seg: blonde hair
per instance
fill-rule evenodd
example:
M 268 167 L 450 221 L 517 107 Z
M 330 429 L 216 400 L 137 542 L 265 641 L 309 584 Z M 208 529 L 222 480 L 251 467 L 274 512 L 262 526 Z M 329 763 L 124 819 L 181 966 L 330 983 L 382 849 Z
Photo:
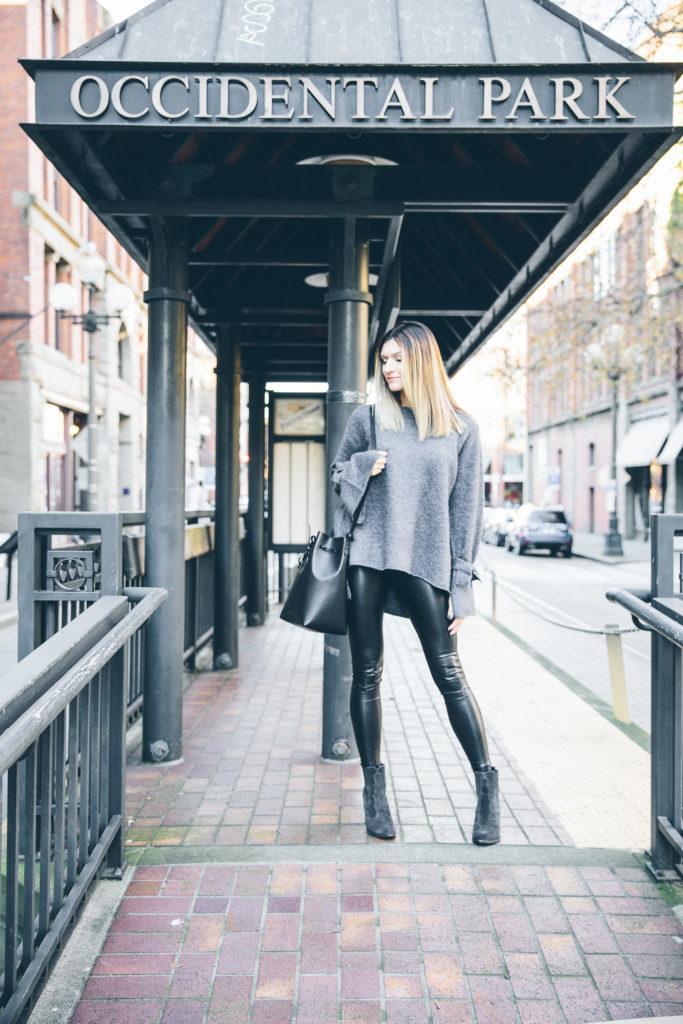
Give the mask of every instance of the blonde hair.
M 456 403 L 450 391 L 448 379 L 435 336 L 427 326 L 417 321 L 406 321 L 398 324 L 384 335 L 376 345 L 374 381 L 376 398 L 376 416 L 378 424 L 385 429 L 400 431 L 404 429 L 400 397 L 389 389 L 382 373 L 381 351 L 386 341 L 395 340 L 402 350 L 402 383 L 406 401 L 414 414 L 420 441 L 429 436 L 439 437 L 448 435 L 453 429 L 462 434 L 463 426 L 459 413 L 464 411 Z

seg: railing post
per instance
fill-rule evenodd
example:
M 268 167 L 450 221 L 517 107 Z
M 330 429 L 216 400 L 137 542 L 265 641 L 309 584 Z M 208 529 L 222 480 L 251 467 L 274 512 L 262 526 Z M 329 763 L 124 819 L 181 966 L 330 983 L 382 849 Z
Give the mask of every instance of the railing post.
M 198 624 L 198 557 L 186 561 L 185 567 L 186 575 L 185 598 L 185 620 L 184 624 L 185 650 L 188 650 L 187 643 L 189 639 L 191 653 L 184 663 L 189 670 L 194 670 L 196 661 L 196 643 L 199 635 Z
M 109 728 L 108 805 L 109 819 L 118 814 L 121 818 L 120 830 L 108 849 L 106 864 L 106 874 L 120 878 L 125 860 L 125 831 L 126 825 L 125 806 L 126 752 L 126 706 L 127 702 L 126 683 L 128 676 L 129 644 L 127 643 L 112 657 L 109 668 Z
M 247 613 L 247 626 L 260 626 L 265 622 L 266 604 L 265 596 L 266 590 L 265 582 L 264 539 L 265 530 L 264 509 L 265 431 L 264 412 L 265 382 L 262 376 L 249 380 L 249 466 L 248 470 L 249 492 L 246 545 L 247 565 L 246 581 Z
M 651 638 L 651 851 L 652 861 L 649 868 L 656 878 L 664 879 L 670 876 L 681 857 L 659 828 L 659 818 L 667 819 L 679 830 L 681 818 L 681 784 L 680 775 L 682 759 L 681 746 L 681 650 L 664 637 L 653 631 Z M 652 600 L 674 596 L 674 555 L 673 546 L 676 523 L 683 528 L 683 516 L 654 514 L 652 518 L 651 547 L 652 568 L 651 579 Z

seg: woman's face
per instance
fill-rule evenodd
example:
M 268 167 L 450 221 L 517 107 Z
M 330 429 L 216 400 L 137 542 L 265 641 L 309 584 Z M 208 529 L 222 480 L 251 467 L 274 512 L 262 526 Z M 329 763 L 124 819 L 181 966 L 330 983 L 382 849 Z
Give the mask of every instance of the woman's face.
M 380 353 L 380 359 L 382 367 L 382 373 L 390 391 L 396 393 L 400 393 L 403 389 L 402 366 L 403 351 L 398 342 L 394 339 L 389 339 L 382 347 Z

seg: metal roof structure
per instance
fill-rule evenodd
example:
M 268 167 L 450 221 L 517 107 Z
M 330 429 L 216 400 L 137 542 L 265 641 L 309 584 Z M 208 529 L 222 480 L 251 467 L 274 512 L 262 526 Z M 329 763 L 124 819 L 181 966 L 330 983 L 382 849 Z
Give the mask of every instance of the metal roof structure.
M 326 380 L 328 314 L 324 289 L 305 283 L 314 274 L 322 284 L 329 264 L 330 223 L 354 217 L 369 238 L 372 285 L 371 341 L 399 316 L 424 319 L 433 327 L 451 371 L 481 345 L 680 135 L 671 123 L 677 65 L 648 63 L 546 0 L 274 0 L 159 0 L 60 60 L 22 62 L 36 82 L 36 120 L 24 128 L 137 261 L 147 267 L 151 220 L 187 218 L 190 232 L 191 321 L 212 346 L 224 325 L 240 326 L 243 375 L 264 374 L 271 380 Z
M 489 63 L 546 63 L 599 62 L 640 59 L 633 53 L 556 6 L 536 0 L 354 0 L 339 4 L 324 0 L 246 0 L 214 0 L 199 7 L 193 0 L 158 0 L 68 55 L 73 58 L 93 60 L 217 62 L 229 64 L 252 63 L 256 57 L 261 64 L 385 64 L 446 65 Z

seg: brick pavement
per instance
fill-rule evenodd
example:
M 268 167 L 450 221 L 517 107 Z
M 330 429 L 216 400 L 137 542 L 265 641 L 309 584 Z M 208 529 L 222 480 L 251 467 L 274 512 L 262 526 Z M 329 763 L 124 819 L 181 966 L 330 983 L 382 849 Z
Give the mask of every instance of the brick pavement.
M 547 774 L 547 757 L 529 759 L 529 716 L 540 691 L 559 701 L 544 670 L 482 619 L 468 625 L 470 640 L 463 640 L 463 661 L 480 696 L 503 789 L 503 844 L 479 849 L 469 843 L 475 801 L 469 769 L 443 718 L 438 693 L 426 680 L 412 632 L 389 619 L 385 703 L 385 757 L 398 830 L 396 843 L 371 841 L 363 828 L 361 775 L 357 764 L 324 764 L 319 760 L 322 640 L 270 618 L 266 628 L 243 631 L 240 670 L 200 674 L 185 694 L 184 759 L 167 767 L 141 765 L 135 754 L 129 762 L 129 858 L 136 868 L 71 1019 L 73 1024 L 331 1024 L 407 1024 L 580 1024 L 611 1019 L 683 1014 L 683 928 L 669 903 L 683 903 L 679 887 L 660 888 L 650 881 L 628 838 L 619 849 L 585 845 L 577 835 L 597 835 L 610 811 L 594 798 L 591 831 L 585 832 L 591 793 L 578 810 L 535 783 Z M 570 763 L 571 716 L 596 737 L 580 758 L 600 757 L 615 775 L 639 770 L 644 753 L 607 722 L 586 724 L 578 696 L 560 708 L 558 732 L 544 737 L 558 761 Z M 635 793 L 635 835 L 648 811 Z M 491 678 L 491 658 L 504 667 L 500 681 Z M 615 793 L 617 821 L 625 820 Z

